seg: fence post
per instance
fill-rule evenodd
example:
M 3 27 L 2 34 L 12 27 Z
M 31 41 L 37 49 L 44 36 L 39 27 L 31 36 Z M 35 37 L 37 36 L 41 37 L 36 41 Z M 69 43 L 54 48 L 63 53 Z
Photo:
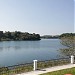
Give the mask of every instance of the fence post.
M 71 55 L 71 64 L 75 63 L 74 62 L 74 57 L 75 56 Z
M 33 69 L 34 71 L 37 70 L 37 60 L 33 60 L 34 64 L 33 65 Z

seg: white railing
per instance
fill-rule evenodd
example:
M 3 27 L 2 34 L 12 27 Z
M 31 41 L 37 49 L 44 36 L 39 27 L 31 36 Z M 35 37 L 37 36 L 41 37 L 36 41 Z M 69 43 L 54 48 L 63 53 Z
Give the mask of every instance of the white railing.
M 33 60 L 34 64 L 33 62 L 33 69 L 34 71 L 37 70 L 37 61 L 39 60 Z M 71 55 L 71 64 L 74 64 L 74 57 L 75 56 Z
M 74 57 L 75 56 L 71 55 L 71 64 L 74 64 Z

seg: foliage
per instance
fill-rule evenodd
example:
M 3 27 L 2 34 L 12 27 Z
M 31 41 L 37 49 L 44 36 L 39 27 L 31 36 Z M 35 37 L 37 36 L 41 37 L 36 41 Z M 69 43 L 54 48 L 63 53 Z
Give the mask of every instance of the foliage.
M 41 38 L 48 39 L 58 39 L 59 37 L 59 35 L 51 36 L 53 35 L 43 35 L 45 36 L 41 36 Z
M 75 33 L 67 33 L 60 35 L 61 43 L 61 44 L 67 47 L 64 49 L 60 49 L 62 54 L 66 55 L 67 56 L 75 55 Z
M 3 33 L 3 31 L 0 31 L 0 40 L 3 41 L 15 41 L 28 40 L 40 40 L 40 35 L 38 34 L 34 34 L 36 33 L 31 34 L 27 32 L 24 33 L 24 32 L 17 31 L 13 32 L 8 32 L 10 31 Z

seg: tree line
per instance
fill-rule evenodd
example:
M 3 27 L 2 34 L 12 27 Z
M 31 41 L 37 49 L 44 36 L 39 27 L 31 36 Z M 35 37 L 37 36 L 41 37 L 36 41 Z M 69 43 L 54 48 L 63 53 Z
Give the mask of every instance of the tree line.
M 45 35 L 41 36 L 41 38 L 46 39 L 60 39 L 64 37 L 74 37 L 75 35 L 75 33 L 64 33 L 60 35 Z
M 0 41 L 15 41 L 28 40 L 40 40 L 40 35 L 38 34 L 33 33 L 33 34 L 26 32 L 22 32 L 18 31 L 12 32 L 8 31 L 6 32 L 0 31 Z
M 45 36 L 41 36 L 41 38 L 46 39 L 58 39 L 59 37 L 59 35 L 53 35 L 55 36 L 49 35 L 43 35 Z

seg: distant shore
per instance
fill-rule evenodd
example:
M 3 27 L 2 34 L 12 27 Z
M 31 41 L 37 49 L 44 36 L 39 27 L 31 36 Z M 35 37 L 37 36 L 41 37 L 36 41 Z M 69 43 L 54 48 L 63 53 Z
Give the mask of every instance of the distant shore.
M 59 39 L 59 35 L 51 36 L 53 35 L 43 35 L 45 36 L 41 36 L 41 38 L 46 39 Z
M 0 41 L 28 41 L 26 40 L 30 41 L 41 40 L 40 37 L 40 35 L 38 34 L 33 33 L 33 34 L 26 32 L 14 31 L 16 32 L 8 32 L 10 31 L 3 33 L 3 31 L 0 31 Z

